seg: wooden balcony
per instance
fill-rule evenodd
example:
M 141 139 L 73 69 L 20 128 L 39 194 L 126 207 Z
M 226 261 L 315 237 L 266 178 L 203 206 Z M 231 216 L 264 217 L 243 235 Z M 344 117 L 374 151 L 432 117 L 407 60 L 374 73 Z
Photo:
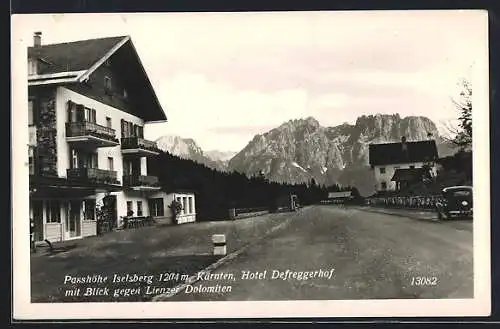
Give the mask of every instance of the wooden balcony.
M 136 175 L 123 175 L 123 186 L 127 188 L 139 191 L 157 190 L 161 189 L 159 182 L 158 176 Z
M 85 121 L 83 122 L 70 122 L 66 123 L 66 140 L 71 143 L 78 144 L 79 146 L 98 147 L 107 147 L 119 145 L 119 141 L 116 137 L 116 134 L 114 129 L 91 122 Z
M 137 137 L 126 137 L 121 139 L 121 146 L 122 154 L 134 155 L 139 156 L 150 156 L 159 155 L 160 151 L 157 146 L 157 142 L 147 140 L 143 138 Z
M 117 178 L 117 172 L 113 171 L 95 168 L 75 168 L 71 169 L 67 169 L 67 179 L 70 181 L 74 181 L 82 183 L 96 184 L 113 185 L 119 185 L 119 182 Z

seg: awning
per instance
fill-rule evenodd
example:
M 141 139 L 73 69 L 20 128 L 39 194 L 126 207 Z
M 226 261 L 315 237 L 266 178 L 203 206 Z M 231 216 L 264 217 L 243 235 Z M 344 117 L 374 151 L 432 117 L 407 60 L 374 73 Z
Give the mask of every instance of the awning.
M 400 182 L 403 181 L 413 181 L 420 180 L 424 172 L 424 168 L 406 168 L 404 169 L 396 169 L 396 170 L 391 180 L 392 181 Z

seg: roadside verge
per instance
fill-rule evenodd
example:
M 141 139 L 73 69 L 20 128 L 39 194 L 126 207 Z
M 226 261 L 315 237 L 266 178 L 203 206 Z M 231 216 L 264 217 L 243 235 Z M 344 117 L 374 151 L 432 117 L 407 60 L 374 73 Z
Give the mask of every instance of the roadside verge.
M 172 289 L 170 293 L 162 294 L 156 296 L 152 298 L 152 301 L 165 301 L 181 292 L 185 290 L 188 285 L 192 285 L 198 281 L 199 274 L 205 275 L 210 273 L 218 268 L 234 259 L 246 250 L 253 245 L 266 238 L 275 232 L 287 226 L 293 220 L 298 217 L 298 213 L 293 213 L 281 223 L 271 228 L 264 234 L 262 236 L 247 243 L 238 249 L 230 253 L 204 269 L 191 276 L 184 282 L 176 286 Z

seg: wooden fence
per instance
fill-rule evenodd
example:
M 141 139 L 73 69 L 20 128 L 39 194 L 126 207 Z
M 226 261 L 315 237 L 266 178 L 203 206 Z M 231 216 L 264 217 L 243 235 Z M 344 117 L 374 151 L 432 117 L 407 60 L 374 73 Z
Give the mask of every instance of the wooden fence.
M 366 204 L 370 206 L 376 206 L 392 208 L 417 209 L 424 210 L 432 210 L 436 208 L 436 204 L 439 200 L 441 202 L 444 200 L 442 196 L 438 195 L 429 195 L 425 196 L 396 196 L 374 197 L 366 199 Z

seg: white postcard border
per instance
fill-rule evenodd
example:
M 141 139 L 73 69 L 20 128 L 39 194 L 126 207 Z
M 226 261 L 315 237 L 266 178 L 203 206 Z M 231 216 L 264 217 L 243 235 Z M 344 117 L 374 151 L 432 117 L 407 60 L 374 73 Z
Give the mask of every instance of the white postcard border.
M 21 110 L 27 107 L 27 70 L 26 65 L 27 47 L 31 40 L 23 40 L 23 23 L 30 15 L 12 15 L 12 123 L 12 193 L 13 207 L 12 211 L 13 271 L 13 315 L 15 319 L 177 319 L 224 318 L 335 317 L 411 317 L 486 316 L 490 314 L 491 308 L 490 229 L 490 159 L 489 110 L 488 23 L 486 11 L 474 11 L 480 15 L 484 15 L 484 38 L 485 42 L 481 61 L 476 62 L 472 80 L 474 109 L 473 114 L 473 133 L 474 203 L 475 219 L 473 224 L 474 254 L 474 298 L 470 299 L 391 300 L 265 301 L 217 302 L 170 302 L 102 303 L 57 303 L 47 304 L 30 302 L 30 264 L 28 207 L 29 193 L 28 156 L 26 151 L 28 142 L 27 125 L 27 111 Z

